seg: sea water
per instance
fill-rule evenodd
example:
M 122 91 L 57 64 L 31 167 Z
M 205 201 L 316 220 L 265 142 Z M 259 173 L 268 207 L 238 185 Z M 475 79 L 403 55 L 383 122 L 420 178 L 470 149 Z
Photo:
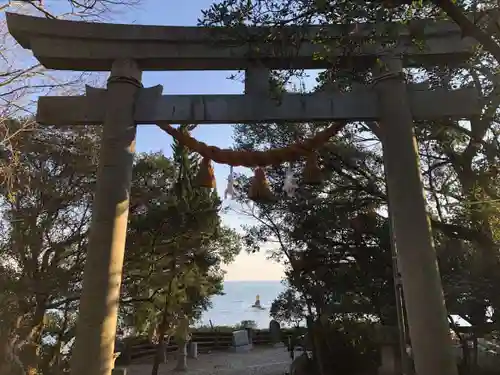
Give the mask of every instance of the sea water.
M 269 312 L 271 305 L 274 300 L 284 289 L 283 284 L 279 281 L 226 281 L 224 284 L 224 295 L 212 297 L 212 308 L 205 312 L 197 325 L 210 325 L 210 321 L 214 326 L 229 325 L 233 326 L 240 323 L 245 320 L 251 320 L 256 322 L 258 328 L 267 328 L 271 319 Z M 254 304 L 257 295 L 260 295 L 262 310 L 250 307 Z
M 224 284 L 224 295 L 218 296 L 214 296 L 212 299 L 213 306 L 203 314 L 201 319 L 196 325 L 210 326 L 210 320 L 214 326 L 233 326 L 240 323 L 244 320 L 251 320 L 256 322 L 258 328 L 268 328 L 271 318 L 269 314 L 269 310 L 273 301 L 285 288 L 283 284 L 279 281 L 226 281 Z M 459 326 L 469 326 L 471 325 L 458 316 L 452 314 L 452 317 Z M 254 304 L 257 295 L 260 295 L 262 310 L 250 307 Z

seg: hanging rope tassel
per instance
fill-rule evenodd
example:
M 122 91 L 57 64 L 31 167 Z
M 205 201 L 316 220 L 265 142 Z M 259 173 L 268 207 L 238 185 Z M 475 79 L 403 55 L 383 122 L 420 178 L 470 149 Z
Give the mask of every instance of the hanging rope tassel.
M 318 156 L 316 152 L 312 152 L 308 157 L 306 161 L 306 164 L 303 171 L 303 183 L 310 185 L 318 185 L 322 183 L 323 179 L 323 173 L 318 164 Z
M 287 195 L 287 196 L 291 198 L 295 196 L 295 193 L 298 187 L 296 180 L 294 176 L 293 171 L 290 165 L 289 165 L 286 171 L 286 172 L 283 189 Z
M 196 184 L 198 187 L 211 188 L 215 188 L 216 186 L 215 176 L 211 162 L 211 160 L 207 158 L 203 158 L 200 164 L 199 170 L 196 177 Z
M 232 200 L 235 196 L 234 185 L 234 181 L 233 166 L 230 166 L 230 172 L 227 179 L 227 186 L 224 193 L 224 199 L 228 199 L 228 196 L 230 196 Z
M 254 176 L 252 179 L 250 188 L 249 195 L 248 195 L 250 199 L 256 202 L 265 203 L 274 202 L 275 198 L 270 188 L 263 169 L 259 167 L 255 169 Z

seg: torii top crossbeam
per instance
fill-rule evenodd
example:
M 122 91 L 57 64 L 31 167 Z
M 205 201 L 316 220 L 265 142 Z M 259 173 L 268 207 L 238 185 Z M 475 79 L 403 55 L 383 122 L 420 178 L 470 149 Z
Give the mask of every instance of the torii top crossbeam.
M 453 22 L 425 20 L 414 21 L 410 26 L 394 23 L 269 28 L 259 27 L 224 28 L 220 27 L 181 27 L 94 23 L 51 19 L 6 13 L 9 31 L 24 48 L 31 49 L 38 60 L 47 68 L 63 70 L 90 71 L 110 71 L 113 60 L 133 58 L 143 71 L 168 70 L 238 70 L 250 67 L 257 60 L 265 67 L 271 69 L 322 69 L 332 65 L 332 60 L 342 59 L 346 51 L 340 45 L 339 40 L 346 37 L 359 39 L 357 50 L 348 52 L 350 61 L 372 59 L 386 50 L 380 43 L 394 42 L 391 51 L 401 55 L 405 65 L 431 65 L 460 61 L 470 56 L 474 43 L 468 38 L 463 38 L 460 29 Z M 425 41 L 424 46 L 411 40 L 415 32 Z M 314 43 L 318 37 L 322 39 L 322 43 Z M 328 57 L 318 59 L 318 55 Z M 329 48 L 326 54 L 325 45 Z

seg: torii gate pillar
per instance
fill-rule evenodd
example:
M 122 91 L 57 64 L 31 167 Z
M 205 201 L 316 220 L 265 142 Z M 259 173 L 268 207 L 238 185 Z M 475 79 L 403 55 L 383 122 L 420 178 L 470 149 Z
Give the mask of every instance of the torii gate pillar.
M 409 328 L 416 373 L 420 375 L 457 375 L 457 364 L 452 352 L 452 345 L 440 275 L 430 225 L 427 214 L 420 171 L 418 150 L 413 130 L 413 121 L 403 77 L 401 59 L 391 57 L 383 59 L 376 88 L 378 94 L 381 118 L 380 130 L 382 135 L 382 141 L 392 220 L 405 297 Z
M 107 86 L 106 99 L 106 109 L 93 207 L 93 214 L 90 232 L 78 321 L 76 331 L 76 339 L 71 361 L 71 375 L 109 375 L 114 367 L 113 356 L 126 236 L 133 162 L 135 147 L 136 125 L 134 119 L 134 111 L 137 94 L 141 86 L 142 73 L 135 62 L 131 60 L 118 60 L 113 63 Z

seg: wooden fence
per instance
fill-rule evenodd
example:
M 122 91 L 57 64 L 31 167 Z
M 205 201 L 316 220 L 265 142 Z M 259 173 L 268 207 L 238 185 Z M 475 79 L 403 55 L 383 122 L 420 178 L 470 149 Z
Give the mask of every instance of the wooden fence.
M 141 358 L 153 356 L 156 352 L 157 348 L 157 344 L 151 343 L 147 338 L 141 337 L 131 337 L 123 340 L 122 344 L 118 344 L 115 350 L 121 353 L 117 360 L 117 364 L 126 364 L 137 360 Z M 191 334 L 191 341 L 197 343 L 199 353 L 217 350 L 227 350 L 232 346 L 233 334 L 231 331 L 193 331 Z M 249 336 L 253 345 L 257 346 L 264 345 L 268 345 L 272 344 L 271 334 L 269 330 L 249 330 Z M 171 338 L 165 348 L 166 354 L 178 351 L 178 346 L 175 342 L 175 338 Z M 292 333 L 282 329 L 282 341 L 287 342 L 287 336 Z
M 155 355 L 157 349 L 157 345 L 152 343 L 145 337 L 130 337 L 125 339 L 122 343 L 118 344 L 115 350 L 121 353 L 116 362 L 117 365 L 125 365 L 135 361 L 144 360 Z M 216 329 L 212 331 L 193 331 L 191 334 L 191 341 L 197 343 L 199 353 L 204 353 L 216 350 L 227 350 L 233 345 L 233 333 L 230 331 L 219 331 Z M 381 345 L 387 344 L 393 346 L 399 342 L 399 338 L 397 327 L 386 327 L 376 330 L 374 339 Z M 477 342 L 477 337 L 482 337 L 493 329 L 490 325 L 478 327 L 454 327 L 468 342 L 472 340 Z M 269 329 L 263 329 L 259 330 L 249 330 L 249 335 L 254 346 L 273 344 Z M 296 337 L 302 333 L 306 333 L 304 329 L 300 332 L 295 329 L 285 329 L 281 329 L 281 341 L 290 348 L 293 348 L 297 343 L 293 340 L 289 342 L 289 338 Z M 173 337 L 165 347 L 165 354 L 171 353 L 177 351 L 178 347 Z

